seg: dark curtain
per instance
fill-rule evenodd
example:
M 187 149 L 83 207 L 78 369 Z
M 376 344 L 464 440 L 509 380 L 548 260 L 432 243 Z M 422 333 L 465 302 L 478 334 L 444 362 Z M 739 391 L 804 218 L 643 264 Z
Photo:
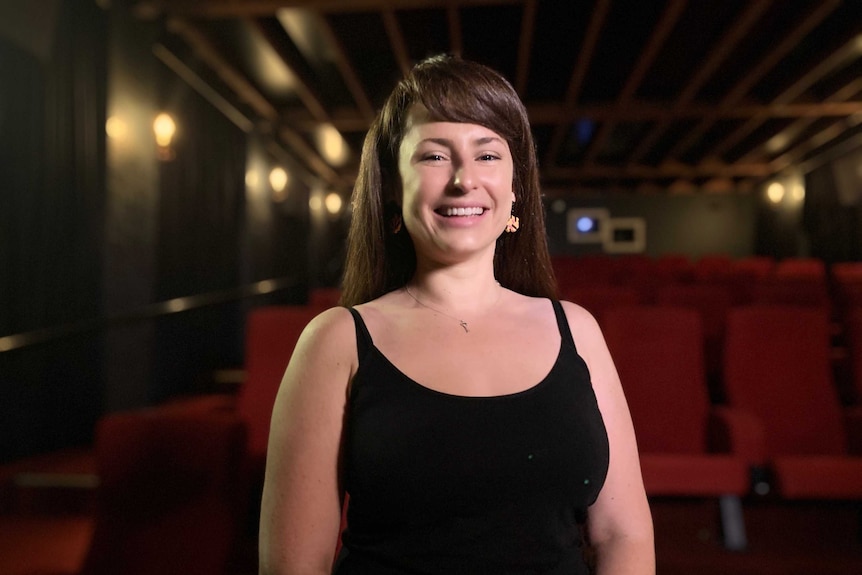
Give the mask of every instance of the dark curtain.
M 0 186 L 0 336 L 96 318 L 100 315 L 101 252 L 105 195 L 104 174 L 104 143 L 106 72 L 106 19 L 104 13 L 89 0 L 62 1 L 51 38 L 42 39 L 51 46 L 47 61 L 0 38 Z M 93 423 L 100 413 L 100 346 L 97 335 L 88 333 L 0 354 L 0 460 L 8 459 L 89 440 Z
M 166 76 L 166 89 L 160 93 L 170 94 L 173 100 L 165 105 L 178 124 L 173 160 L 162 162 L 159 207 L 157 300 L 162 300 L 239 287 L 241 283 L 241 252 L 245 199 L 246 134 L 178 80 Z M 151 400 L 157 402 L 173 396 L 205 390 L 208 378 L 215 369 L 241 365 L 241 305 L 238 300 L 158 319 L 157 332 L 155 379 Z
M 862 220 L 862 208 L 859 197 L 853 202 L 841 201 L 837 186 L 832 164 L 826 164 L 808 174 L 806 178 L 806 195 L 803 216 L 803 225 L 809 237 L 812 256 L 821 258 L 828 263 L 862 260 L 862 236 L 859 231 Z

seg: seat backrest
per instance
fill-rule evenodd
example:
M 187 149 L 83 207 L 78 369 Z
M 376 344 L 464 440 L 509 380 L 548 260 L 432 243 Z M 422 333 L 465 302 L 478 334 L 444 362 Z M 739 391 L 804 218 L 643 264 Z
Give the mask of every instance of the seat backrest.
M 845 312 L 844 327 L 846 345 L 850 361 L 850 370 L 852 382 L 853 399 L 855 404 L 862 405 L 862 306 Z
M 821 309 L 792 306 L 749 306 L 732 309 L 729 315 L 726 334 L 723 376 L 727 401 L 732 406 L 746 409 L 760 418 L 765 430 L 767 455 L 808 454 L 838 454 L 846 452 L 846 438 L 843 426 L 841 409 L 831 371 L 829 327 L 827 313 Z
M 727 285 L 720 283 L 708 284 L 710 283 L 681 284 L 677 283 L 663 286 L 658 290 L 656 302 L 661 305 L 668 306 L 676 306 L 694 309 L 700 313 L 703 324 L 704 335 L 709 338 L 719 338 L 723 337 L 728 313 L 732 305 L 730 290 Z
M 224 573 L 237 535 L 240 512 L 235 495 L 240 483 L 240 463 L 245 441 L 243 423 L 235 416 L 180 412 L 169 410 L 152 409 L 111 414 L 104 417 L 97 426 L 95 446 L 97 467 L 100 480 L 94 533 L 81 575 L 208 575 Z
M 790 257 L 777 261 L 775 266 L 773 275 L 779 278 L 802 279 L 816 281 L 826 281 L 827 268 L 825 262 L 819 258 L 799 257 Z
M 284 373 L 300 335 L 308 323 L 321 311 L 308 306 L 266 306 L 253 309 L 247 315 L 245 335 L 245 362 L 246 378 L 239 390 L 237 401 L 238 413 L 247 426 L 248 442 L 248 453 L 253 459 L 265 457 L 269 433 L 270 421 L 275 398 Z
M 571 301 L 583 307 L 595 317 L 598 323 L 602 326 L 606 312 L 617 307 L 637 305 L 641 303 L 641 295 L 639 290 L 633 286 L 610 285 L 603 286 L 591 286 L 571 287 L 560 290 L 560 296 L 564 299 Z
M 661 306 L 634 306 L 611 309 L 605 315 L 604 334 L 622 382 L 637 435 L 639 448 L 643 452 L 700 453 L 707 451 L 707 422 L 709 403 L 705 379 L 701 322 L 698 312 L 690 309 Z

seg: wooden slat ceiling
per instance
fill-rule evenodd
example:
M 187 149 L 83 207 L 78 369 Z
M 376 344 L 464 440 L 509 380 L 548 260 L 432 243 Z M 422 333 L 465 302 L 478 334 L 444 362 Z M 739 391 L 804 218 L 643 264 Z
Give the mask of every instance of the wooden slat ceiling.
M 362 139 L 372 117 L 395 82 L 415 61 L 432 54 L 450 51 L 488 64 L 505 74 L 521 94 L 533 123 L 546 195 L 553 196 L 600 190 L 639 193 L 673 191 L 749 192 L 773 175 L 791 167 L 807 170 L 862 145 L 862 0 L 148 0 L 135 3 L 136 15 L 165 25 L 155 53 L 179 75 L 246 120 L 241 124 L 272 134 L 272 144 L 329 187 L 348 190 L 352 184 Z M 336 128 L 350 147 L 350 159 L 341 166 L 327 161 L 316 145 L 315 132 L 322 124 Z

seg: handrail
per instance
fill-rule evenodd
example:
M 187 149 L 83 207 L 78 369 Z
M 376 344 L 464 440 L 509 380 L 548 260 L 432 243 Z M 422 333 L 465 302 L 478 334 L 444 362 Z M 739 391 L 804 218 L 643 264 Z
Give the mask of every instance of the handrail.
M 96 330 L 172 314 L 235 300 L 267 294 L 298 286 L 298 281 L 294 278 L 283 277 L 264 280 L 234 288 L 175 298 L 150 304 L 127 312 L 34 330 L 0 337 L 0 354 L 61 338 Z

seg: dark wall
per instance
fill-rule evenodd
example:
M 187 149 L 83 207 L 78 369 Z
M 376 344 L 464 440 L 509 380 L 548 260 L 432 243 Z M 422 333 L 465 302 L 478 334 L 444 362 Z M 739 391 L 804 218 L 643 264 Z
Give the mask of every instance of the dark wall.
M 58 4 L 57 27 L 33 30 L 34 35 L 52 34 L 51 38 L 36 38 L 31 45 L 0 37 L 0 135 L 0 262 L 0 336 L 72 324 L 99 316 L 105 195 L 104 174 L 104 118 L 106 62 L 106 18 L 90 1 L 71 1 Z M 101 408 L 100 339 L 97 332 L 83 331 L 57 342 L 0 353 L 0 460 L 86 440 Z
M 182 82 L 152 52 L 159 39 L 154 29 L 130 15 L 130 2 L 116 1 L 104 12 L 90 0 L 58 0 L 56 23 L 36 48 L 0 36 L 0 134 L 0 346 L 0 461 L 90 441 L 95 422 L 105 412 L 147 405 L 190 392 L 206 391 L 207 378 L 217 369 L 242 365 L 243 312 L 256 304 L 300 302 L 308 282 L 308 185 L 294 181 L 287 200 L 276 202 L 263 190 L 255 196 L 246 184 L 246 164 L 258 138 L 228 121 L 210 103 Z M 237 292 L 246 283 L 271 278 L 292 278 L 296 288 L 259 297 L 237 297 L 185 311 L 147 315 L 159 302 L 204 294 Z M 170 162 L 161 160 L 152 136 L 152 120 L 161 109 L 172 113 L 179 124 Z M 2 344 L 49 333 L 42 343 L 4 351 Z M 124 125 L 121 137 L 106 137 L 108 117 Z M 257 146 L 262 171 L 278 163 Z
M 611 218 L 643 217 L 646 225 L 646 241 L 644 253 L 653 256 L 664 254 L 684 254 L 694 260 L 706 254 L 727 253 L 736 258 L 754 254 L 757 214 L 760 209 L 758 199 L 755 195 L 732 194 L 643 195 L 639 196 L 622 194 L 602 195 L 595 194 L 576 197 L 560 202 L 549 201 L 547 212 L 547 224 L 551 251 L 555 254 L 581 254 L 602 253 L 602 245 L 594 243 L 570 243 L 567 239 L 567 214 L 570 209 L 605 208 Z

